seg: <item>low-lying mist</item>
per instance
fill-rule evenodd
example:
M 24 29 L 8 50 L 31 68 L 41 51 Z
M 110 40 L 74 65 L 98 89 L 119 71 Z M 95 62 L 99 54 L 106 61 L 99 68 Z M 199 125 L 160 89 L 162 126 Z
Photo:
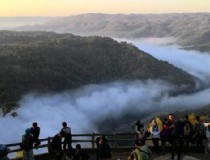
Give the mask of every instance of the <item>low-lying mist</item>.
M 166 45 L 172 41 L 169 37 L 169 39 L 165 38 L 160 39 L 156 38 L 149 38 L 147 39 L 141 39 L 133 41 L 126 40 L 137 46 L 140 49 L 150 54 L 156 58 L 162 60 L 167 61 L 172 64 L 180 68 L 194 76 L 198 78 L 203 84 L 204 85 L 210 85 L 210 53 L 202 53 L 198 51 L 190 51 L 181 49 L 174 45 Z
M 33 93 L 24 96 L 19 102 L 21 107 L 17 110 L 18 116 L 16 117 L 7 116 L 6 118 L 1 118 L 0 125 L 0 129 L 1 133 L 0 140 L 1 143 L 13 143 L 21 141 L 21 136 L 24 132 L 26 128 L 31 127 L 31 125 L 35 120 L 41 128 L 41 133 L 40 138 L 44 138 L 54 135 L 60 131 L 62 122 L 66 121 L 72 129 L 72 133 L 84 133 L 101 132 L 99 125 L 103 122 L 111 119 L 112 121 L 111 125 L 115 125 L 115 121 L 138 115 L 140 119 L 146 119 L 159 114 L 164 113 L 172 112 L 177 110 L 194 109 L 210 104 L 210 89 L 207 87 L 195 93 L 174 96 L 170 96 L 169 92 L 180 89 L 166 82 L 159 80 L 144 80 L 146 81 L 134 80 L 136 81 L 120 82 L 114 82 L 106 84 L 96 85 L 89 85 L 73 90 L 65 91 L 61 93 L 51 93 L 47 94 Z M 159 46 L 136 41 L 134 44 L 146 52 L 148 52 L 159 59 L 166 60 L 175 65 L 192 74 L 198 78 L 208 86 L 209 82 L 210 72 L 209 68 L 210 62 L 210 55 L 187 51 L 168 46 Z M 113 126 L 110 128 L 110 132 L 114 131 Z M 114 129 L 120 126 L 114 126 Z

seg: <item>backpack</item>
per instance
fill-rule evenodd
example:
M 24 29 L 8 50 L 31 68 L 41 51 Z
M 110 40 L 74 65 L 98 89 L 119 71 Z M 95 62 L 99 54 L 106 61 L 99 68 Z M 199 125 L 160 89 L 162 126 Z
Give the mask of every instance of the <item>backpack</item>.
M 25 134 L 24 136 L 23 134 L 22 148 L 24 150 L 28 151 L 33 148 L 33 137 L 29 134 Z
M 6 145 L 0 144 L 0 158 L 2 158 L 6 156 L 7 156 L 8 152 L 7 147 Z
M 189 136 L 191 133 L 191 128 L 189 123 L 187 121 L 184 126 L 184 134 L 185 136 Z
M 199 123 L 195 125 L 195 132 L 200 136 L 205 136 L 205 128 L 203 124 L 201 123 Z

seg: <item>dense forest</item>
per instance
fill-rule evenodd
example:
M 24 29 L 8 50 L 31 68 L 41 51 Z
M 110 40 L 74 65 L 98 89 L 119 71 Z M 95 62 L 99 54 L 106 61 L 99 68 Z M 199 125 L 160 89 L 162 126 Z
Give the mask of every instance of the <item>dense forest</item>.
M 96 84 L 117 81 L 122 81 L 140 79 L 162 79 L 176 85 L 185 85 L 189 88 L 184 89 L 194 88 L 194 80 L 192 76 L 170 64 L 166 62 L 158 60 L 146 53 L 138 49 L 131 44 L 128 44 L 124 42 L 119 43 L 111 38 L 94 36 L 86 37 L 75 36 L 71 34 L 58 34 L 51 32 L 22 32 L 0 31 L 0 104 L 3 104 L 7 102 L 16 102 L 25 94 L 32 92 L 55 92 L 70 89 L 89 84 Z

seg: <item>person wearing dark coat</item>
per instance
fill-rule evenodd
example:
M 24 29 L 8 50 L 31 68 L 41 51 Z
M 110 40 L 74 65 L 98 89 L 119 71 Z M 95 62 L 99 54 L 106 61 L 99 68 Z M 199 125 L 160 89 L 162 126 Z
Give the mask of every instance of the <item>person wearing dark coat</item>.
M 34 160 L 33 149 L 33 137 L 32 137 L 30 128 L 29 128 L 25 130 L 25 134 L 22 136 L 22 140 L 21 147 L 23 151 L 23 160 Z
M 72 151 L 72 146 L 71 145 L 72 141 L 71 128 L 67 126 L 67 123 L 65 122 L 62 123 L 63 128 L 61 129 L 60 134 L 63 138 L 64 136 L 63 147 L 63 151 L 66 151 L 66 147 L 68 144 L 68 151 Z
M 86 152 L 82 149 L 80 144 L 77 144 L 76 146 L 76 150 L 73 160 L 89 160 L 89 155 L 86 153 L 88 152 Z
M 39 138 L 40 132 L 40 126 L 39 128 L 37 122 L 34 122 L 32 125 L 31 130 L 30 128 L 31 132 L 31 133 L 33 137 L 34 147 L 37 148 L 38 148 L 38 147 L 40 144 Z
M 106 136 L 102 136 L 100 140 L 99 149 L 99 160 L 107 160 L 111 158 L 111 150 L 106 138 L 104 137 Z
M 60 134 L 56 134 L 53 138 L 51 143 L 49 145 L 49 151 L 53 157 L 54 159 L 59 160 L 62 158 L 62 142 L 61 140 L 62 138 Z
M 99 152 L 100 138 L 102 137 L 97 137 L 96 140 L 96 145 L 97 149 L 96 156 L 96 160 L 99 160 Z

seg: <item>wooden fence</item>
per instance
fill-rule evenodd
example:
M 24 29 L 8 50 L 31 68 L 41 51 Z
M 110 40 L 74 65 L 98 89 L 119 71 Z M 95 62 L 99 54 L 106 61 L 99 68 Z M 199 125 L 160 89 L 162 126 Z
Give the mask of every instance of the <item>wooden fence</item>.
M 78 143 L 82 143 L 84 147 L 82 148 L 86 148 L 95 149 L 96 147 L 96 138 L 103 135 L 107 138 L 111 148 L 127 148 L 133 146 L 135 138 L 135 133 L 115 133 L 111 134 L 109 133 L 107 134 L 93 133 L 91 134 L 72 134 L 72 142 L 73 146 Z M 11 144 L 7 144 L 7 146 L 11 149 L 11 153 L 21 151 L 20 144 L 21 143 L 15 143 Z M 53 137 L 47 137 L 49 138 L 40 139 L 41 145 L 40 144 L 39 148 L 48 148 L 48 145 L 51 141 Z
M 135 135 L 135 133 L 115 133 L 111 134 L 109 133 L 105 134 L 99 133 L 91 133 L 89 134 L 72 134 L 72 146 L 74 146 L 79 143 L 82 145 L 82 148 L 92 150 L 94 151 L 96 148 L 96 138 L 100 136 L 104 135 L 107 139 L 111 148 L 114 149 L 130 149 L 134 147 Z M 47 137 L 49 138 L 40 139 L 41 145 L 40 144 L 39 148 L 45 148 L 46 154 L 48 150 L 48 145 L 51 141 L 53 137 Z M 11 153 L 21 151 L 20 144 L 21 143 L 16 143 L 12 144 L 7 144 L 7 146 L 11 149 Z M 147 138 L 146 143 L 149 146 L 153 148 L 153 143 L 151 142 L 151 138 Z M 189 148 L 190 151 L 197 151 L 197 148 L 195 148 L 195 145 L 191 145 Z M 200 147 L 201 151 L 203 151 L 203 147 Z M 166 146 L 170 147 L 171 146 L 166 144 Z

